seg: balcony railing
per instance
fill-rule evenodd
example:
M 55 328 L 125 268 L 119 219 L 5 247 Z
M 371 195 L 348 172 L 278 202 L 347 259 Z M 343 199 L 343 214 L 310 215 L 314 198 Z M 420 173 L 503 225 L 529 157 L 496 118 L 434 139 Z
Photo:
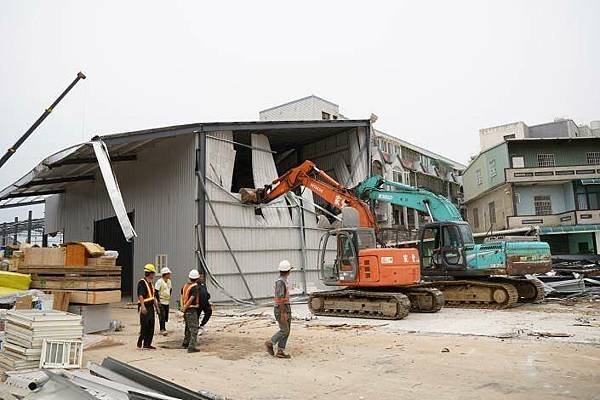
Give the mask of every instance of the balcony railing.
M 578 166 L 568 166 L 546 167 L 524 168 L 510 168 L 506 169 L 506 182 L 533 182 L 556 181 L 560 181 L 578 179 L 589 179 L 600 178 L 600 168 L 596 165 L 582 165 Z
M 548 226 L 568 226 L 575 225 L 596 224 L 600 224 L 600 210 L 584 210 L 582 211 L 570 211 L 558 214 L 546 215 L 513 216 L 508 217 L 509 228 L 516 228 L 533 225 Z

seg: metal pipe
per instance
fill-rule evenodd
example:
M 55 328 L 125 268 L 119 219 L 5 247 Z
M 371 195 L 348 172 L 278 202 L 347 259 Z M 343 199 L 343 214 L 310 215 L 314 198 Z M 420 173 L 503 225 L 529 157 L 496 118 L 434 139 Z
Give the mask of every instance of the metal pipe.
M 14 232 L 13 241 L 13 245 L 17 245 L 17 243 L 18 237 L 17 239 L 18 233 L 18 217 L 15 217 L 14 224 Z
M 13 146 L 9 148 L 5 154 L 0 159 L 0 168 L 5 164 L 25 141 L 53 110 L 72 88 L 76 85 L 78 81 L 82 79 L 86 79 L 86 76 L 81 72 L 79 72 L 76 77 L 73 81 L 61 94 L 54 102 L 51 106 L 46 109 L 42 114 L 34 123 L 17 141 Z
M 27 231 L 27 239 L 26 243 L 30 244 L 31 242 L 32 221 L 32 210 L 29 210 L 28 214 Z
M 277 154 L 277 152 L 275 151 L 267 150 L 265 149 L 252 146 L 242 143 L 222 138 L 214 137 L 215 136 L 206 135 L 207 138 L 232 144 L 239 145 L 239 146 L 251 149 L 273 154 Z M 194 132 L 197 133 L 198 131 Z

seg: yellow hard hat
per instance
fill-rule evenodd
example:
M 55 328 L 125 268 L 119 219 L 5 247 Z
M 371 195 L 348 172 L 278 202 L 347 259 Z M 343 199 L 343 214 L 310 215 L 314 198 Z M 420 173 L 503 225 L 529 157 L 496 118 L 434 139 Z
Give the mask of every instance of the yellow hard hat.
M 155 268 L 154 264 L 149 263 L 144 266 L 144 272 L 149 272 L 156 273 L 156 266 Z

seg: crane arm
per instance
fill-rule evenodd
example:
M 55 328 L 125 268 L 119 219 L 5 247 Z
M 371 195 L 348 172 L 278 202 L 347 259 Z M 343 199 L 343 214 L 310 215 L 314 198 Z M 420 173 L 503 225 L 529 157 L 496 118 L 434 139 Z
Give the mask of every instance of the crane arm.
M 246 204 L 266 204 L 292 191 L 301 186 L 305 186 L 318 196 L 334 207 L 340 209 L 344 207 L 351 207 L 357 210 L 359 214 L 360 225 L 363 227 L 376 227 L 376 223 L 374 217 L 366 203 L 353 195 L 353 193 L 323 171 L 318 169 L 311 161 L 307 160 L 298 166 L 291 169 L 281 176 L 263 188 L 253 189 L 244 188 L 240 190 L 242 197 L 242 202 Z
M 357 196 L 364 200 L 376 200 L 419 210 L 428 214 L 435 221 L 463 221 L 460 213 L 453 203 L 448 200 L 444 197 L 433 193 L 423 189 L 391 181 L 386 180 L 380 176 L 373 176 L 360 183 L 355 189 Z M 384 190 L 384 185 L 389 186 L 396 190 Z

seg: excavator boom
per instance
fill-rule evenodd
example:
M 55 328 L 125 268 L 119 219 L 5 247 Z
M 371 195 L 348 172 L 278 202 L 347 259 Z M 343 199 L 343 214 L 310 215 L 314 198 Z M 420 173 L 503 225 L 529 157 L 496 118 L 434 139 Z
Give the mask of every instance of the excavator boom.
M 364 200 L 376 200 L 412 208 L 428 214 L 433 221 L 463 221 L 460 213 L 453 203 L 442 196 L 433 193 L 426 190 L 395 182 L 386 180 L 379 176 L 373 176 L 360 183 L 355 189 L 357 196 Z M 386 190 L 383 185 L 394 188 L 396 190 Z
M 347 189 L 323 171 L 317 168 L 313 162 L 307 160 L 298 166 L 291 169 L 278 178 L 263 188 L 254 189 L 248 188 L 242 188 L 240 191 L 242 202 L 246 204 L 266 204 L 296 189 L 301 186 L 308 188 L 316 195 L 324 200 L 329 204 L 338 209 L 345 207 L 352 207 L 359 213 L 359 223 L 361 227 L 376 228 L 376 222 L 367 204 L 356 197 L 351 191 Z

